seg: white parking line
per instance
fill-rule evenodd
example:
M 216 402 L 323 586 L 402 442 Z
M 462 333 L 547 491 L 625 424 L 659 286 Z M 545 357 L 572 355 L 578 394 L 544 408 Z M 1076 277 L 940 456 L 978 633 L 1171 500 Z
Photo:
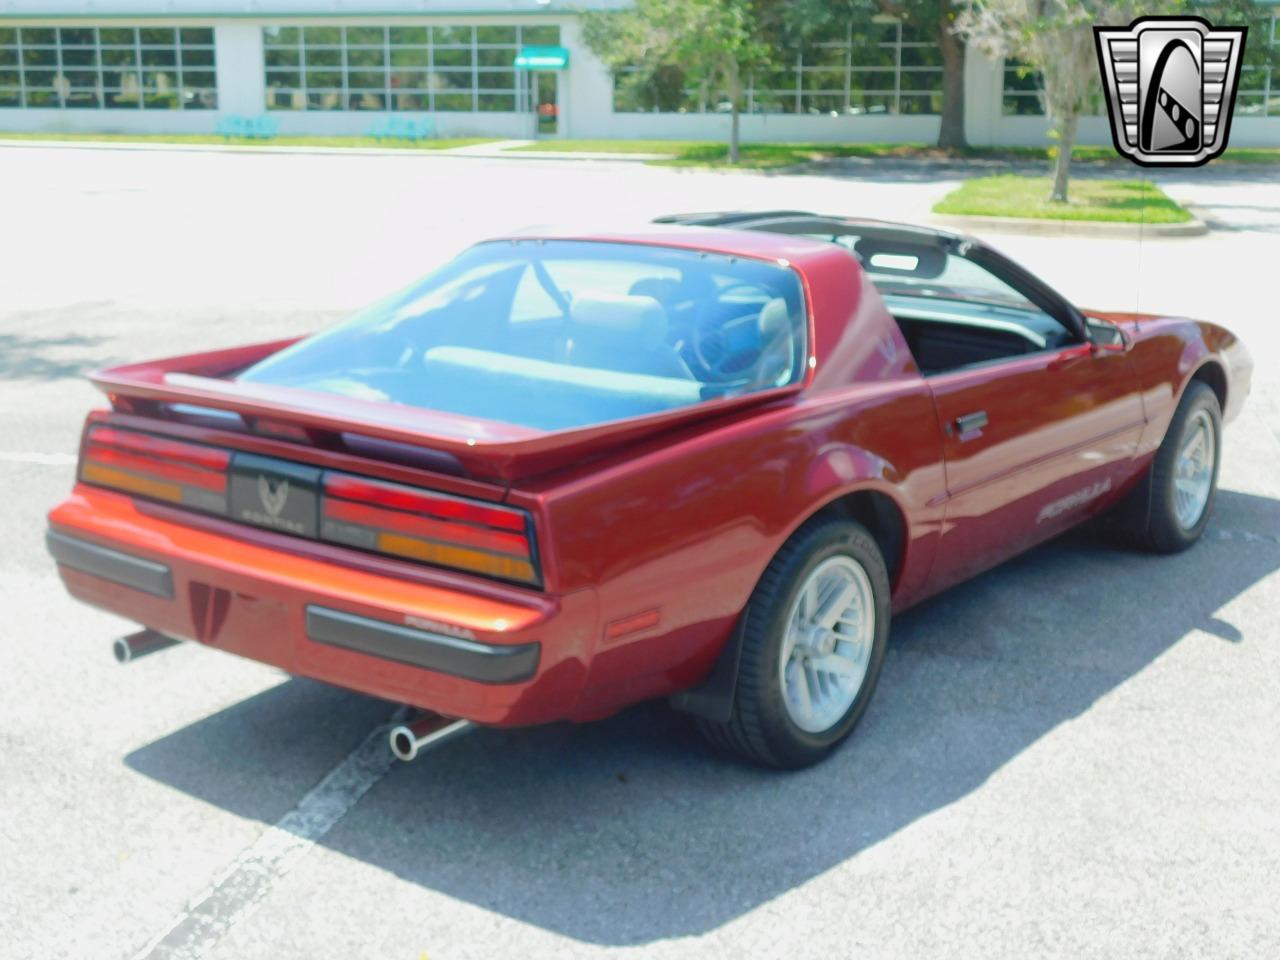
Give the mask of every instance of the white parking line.
M 1240 541 L 1254 543 L 1280 544 L 1280 536 L 1247 531 L 1215 528 L 1211 526 L 1206 530 L 1206 535 L 1209 539 L 1229 541 Z
M 0 461 L 7 462 L 56 466 L 73 465 L 77 462 L 77 456 L 73 454 L 28 452 L 0 451 Z
M 208 888 L 193 898 L 171 922 L 134 955 L 134 960 L 196 960 L 206 954 L 239 921 L 245 918 L 264 900 L 274 886 L 308 853 L 396 763 L 387 745 L 387 725 L 379 727 L 305 795 L 296 807 L 272 826 L 234 860 Z M 389 718 L 388 725 L 400 722 L 408 712 L 402 707 Z

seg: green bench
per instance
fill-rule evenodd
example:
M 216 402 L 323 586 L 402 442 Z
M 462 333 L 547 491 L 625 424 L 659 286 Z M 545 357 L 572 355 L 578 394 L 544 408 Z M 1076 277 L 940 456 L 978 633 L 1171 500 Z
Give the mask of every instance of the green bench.
M 435 135 L 435 125 L 433 119 L 391 115 L 383 117 L 369 129 L 368 135 L 379 142 L 386 140 L 401 140 L 415 142 L 430 138 Z
M 227 139 L 236 138 L 270 140 L 278 135 L 278 121 L 273 117 L 265 114 L 257 117 L 250 117 L 238 115 L 230 115 L 220 119 L 215 128 L 215 132 Z

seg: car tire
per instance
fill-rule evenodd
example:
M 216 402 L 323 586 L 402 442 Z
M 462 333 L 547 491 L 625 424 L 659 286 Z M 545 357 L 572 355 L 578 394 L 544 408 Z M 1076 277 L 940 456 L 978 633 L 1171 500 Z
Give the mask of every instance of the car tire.
M 874 537 L 860 524 L 843 518 L 819 517 L 805 524 L 787 541 L 768 566 L 743 612 L 742 648 L 730 719 L 722 723 L 699 718 L 699 729 L 713 745 L 756 764 L 783 769 L 798 769 L 817 763 L 852 732 L 866 710 L 876 686 L 886 648 L 890 617 L 888 572 Z M 815 624 L 834 615 L 840 619 L 829 629 Z
M 1215 392 L 1204 382 L 1192 381 L 1187 387 L 1154 458 L 1140 484 L 1117 509 L 1114 521 L 1124 538 L 1139 548 L 1161 553 L 1176 553 L 1188 549 L 1200 538 L 1210 518 L 1216 494 L 1221 454 L 1221 408 Z

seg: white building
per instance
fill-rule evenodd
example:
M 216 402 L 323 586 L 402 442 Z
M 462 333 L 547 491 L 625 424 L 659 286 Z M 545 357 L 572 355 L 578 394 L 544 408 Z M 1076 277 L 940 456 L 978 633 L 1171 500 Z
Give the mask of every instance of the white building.
M 210 133 L 222 117 L 271 115 L 282 134 L 363 135 L 390 114 L 431 120 L 439 136 L 719 139 L 727 134 L 728 117 L 695 91 L 683 90 L 678 71 L 640 88 L 624 73 L 615 78 L 585 47 L 573 9 L 585 5 L 578 0 L 0 0 L 0 131 L 172 132 Z M 941 75 L 937 45 L 892 21 L 876 24 L 874 35 L 834 37 L 784 70 L 752 77 L 741 133 L 749 141 L 931 142 L 937 136 Z M 1046 126 L 1031 77 L 1012 65 L 970 52 L 966 68 L 967 137 L 975 145 L 1043 145 Z M 1280 146 L 1280 77 L 1263 67 L 1243 73 L 1230 140 L 1234 146 Z M 1111 142 L 1104 116 L 1082 121 L 1080 141 L 1101 144 Z M 1267 36 L 1250 35 L 1249 43 L 1280 43 L 1274 16 Z M 629 0 L 584 0 L 593 9 L 624 6 Z

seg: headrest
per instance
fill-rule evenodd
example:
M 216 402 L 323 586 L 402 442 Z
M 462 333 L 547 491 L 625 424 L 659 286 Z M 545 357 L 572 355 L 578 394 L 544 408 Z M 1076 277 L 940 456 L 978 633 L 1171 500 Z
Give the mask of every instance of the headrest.
M 670 277 L 644 277 L 634 282 L 628 291 L 629 296 L 647 296 L 655 298 L 661 303 L 669 303 L 681 294 L 684 288 L 684 284 L 681 280 Z
M 775 338 L 783 334 L 792 332 L 792 324 L 786 300 L 780 297 L 776 297 L 767 302 L 761 311 L 758 322 L 762 343 L 769 343 Z
M 641 348 L 660 345 L 665 339 L 667 324 L 666 312 L 654 297 L 639 295 L 585 294 L 576 296 L 572 300 L 570 313 L 572 322 L 583 333 L 627 340 L 628 344 Z

